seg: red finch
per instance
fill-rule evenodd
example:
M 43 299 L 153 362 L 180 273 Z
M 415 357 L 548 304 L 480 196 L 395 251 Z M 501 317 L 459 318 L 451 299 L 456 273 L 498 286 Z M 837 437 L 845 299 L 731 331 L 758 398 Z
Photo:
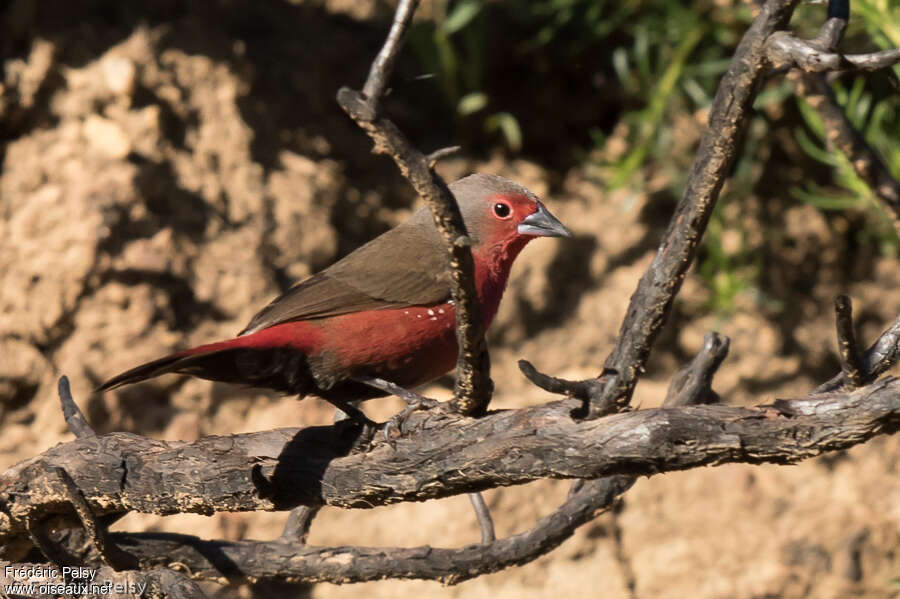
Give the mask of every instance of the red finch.
M 443 375 L 455 366 L 458 348 L 455 333 L 455 309 L 450 297 L 448 254 L 428 208 L 421 209 L 407 221 L 367 243 L 324 270 L 299 283 L 264 307 L 236 338 L 187 349 L 133 368 L 106 381 L 98 390 L 108 390 L 168 373 L 184 373 L 206 379 L 272 389 L 300 396 L 314 394 L 345 410 L 347 403 L 387 394 L 359 380 L 377 377 L 404 388 L 413 388 Z M 568 229 L 547 211 L 532 192 L 510 180 L 496 175 L 475 174 L 448 185 L 459 205 L 472 245 L 476 288 L 486 328 L 496 314 L 514 259 L 528 242 L 537 237 L 572 236 Z

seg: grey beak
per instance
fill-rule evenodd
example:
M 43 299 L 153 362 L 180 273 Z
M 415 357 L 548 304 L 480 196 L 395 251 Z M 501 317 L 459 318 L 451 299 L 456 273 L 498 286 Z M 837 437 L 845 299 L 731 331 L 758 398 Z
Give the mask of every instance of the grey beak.
M 541 202 L 537 202 L 538 206 L 538 210 L 534 213 L 528 216 L 518 225 L 517 229 L 520 234 L 551 237 L 572 237 L 571 231 L 564 226 L 560 221 L 549 212 Z

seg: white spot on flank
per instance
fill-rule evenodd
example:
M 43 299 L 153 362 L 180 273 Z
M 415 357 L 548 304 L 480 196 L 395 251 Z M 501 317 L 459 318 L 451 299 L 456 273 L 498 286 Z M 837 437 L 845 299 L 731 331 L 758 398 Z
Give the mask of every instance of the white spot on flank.
M 433 309 L 428 309 L 427 312 L 429 316 L 434 316 L 435 313 Z
M 422 318 L 423 316 L 422 314 L 418 314 L 417 317 L 418 318 Z
M 437 311 L 439 312 L 437 313 L 444 314 L 444 309 L 442 308 L 441 308 Z
M 437 317 L 435 316 L 433 316 L 429 319 L 432 321 L 436 321 L 437 319 Z
M 404 311 L 405 316 L 406 315 L 409 315 L 409 311 L 407 310 L 408 311 Z

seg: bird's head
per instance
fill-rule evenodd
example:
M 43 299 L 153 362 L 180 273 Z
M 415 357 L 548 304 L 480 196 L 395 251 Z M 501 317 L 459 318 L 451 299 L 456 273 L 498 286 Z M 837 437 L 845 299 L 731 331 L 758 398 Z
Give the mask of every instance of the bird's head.
M 571 233 L 557 218 L 553 216 L 531 191 L 506 178 L 488 174 L 475 174 L 453 182 L 449 187 L 458 203 L 475 251 L 500 252 L 504 258 L 513 259 L 528 241 L 537 237 L 571 237 Z

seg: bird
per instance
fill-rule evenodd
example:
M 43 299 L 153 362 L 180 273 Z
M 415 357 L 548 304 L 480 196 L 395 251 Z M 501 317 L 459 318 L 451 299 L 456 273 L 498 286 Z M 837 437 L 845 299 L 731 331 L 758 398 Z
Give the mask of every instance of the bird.
M 391 394 L 386 389 L 412 389 L 438 378 L 454 368 L 458 351 L 455 329 L 455 306 L 450 294 L 450 257 L 428 207 L 423 207 L 404 222 L 363 245 L 325 269 L 296 284 L 259 311 L 235 338 L 183 350 L 132 368 L 104 382 L 97 390 L 102 392 L 170 373 L 267 389 L 298 396 L 317 395 L 352 416 L 359 416 L 358 402 Z M 496 314 L 514 261 L 526 244 L 537 237 L 571 237 L 572 233 L 548 211 L 535 194 L 514 181 L 497 175 L 480 173 L 461 178 L 448 186 L 459 207 L 471 242 L 476 292 L 481 305 L 484 327 L 488 327 Z M 373 380 L 385 382 L 390 386 L 372 386 Z

